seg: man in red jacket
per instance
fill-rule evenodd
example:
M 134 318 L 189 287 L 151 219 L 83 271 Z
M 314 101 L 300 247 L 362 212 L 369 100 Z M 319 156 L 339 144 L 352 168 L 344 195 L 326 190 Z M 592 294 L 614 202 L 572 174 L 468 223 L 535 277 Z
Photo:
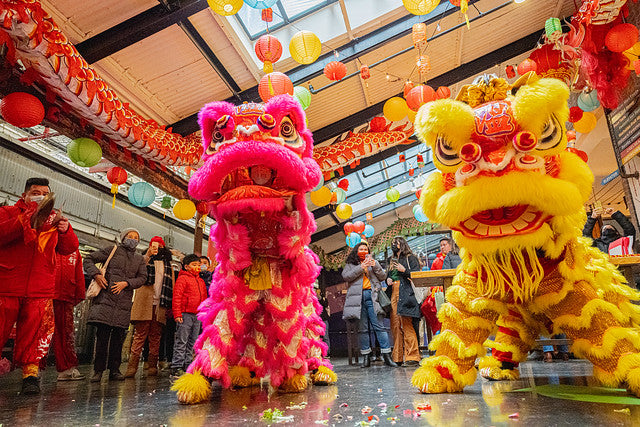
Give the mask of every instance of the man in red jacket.
M 0 207 L 0 349 L 6 343 L 14 323 L 16 323 L 16 336 L 14 348 L 14 362 L 23 369 L 22 394 L 36 394 L 40 392 L 38 373 L 39 362 L 49 349 L 42 320 L 47 307 L 54 296 L 56 253 L 70 254 L 78 249 L 78 240 L 67 219 L 54 212 L 36 229 L 32 228 L 32 219 L 42 201 L 50 191 L 48 179 L 44 178 L 29 178 L 26 183 L 22 197 L 15 205 Z

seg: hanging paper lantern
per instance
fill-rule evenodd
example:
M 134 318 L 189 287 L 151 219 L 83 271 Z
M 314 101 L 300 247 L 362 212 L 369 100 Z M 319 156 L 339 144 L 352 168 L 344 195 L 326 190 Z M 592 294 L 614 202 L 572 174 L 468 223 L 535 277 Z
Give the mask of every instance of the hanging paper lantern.
M 576 66 L 574 62 L 567 61 L 563 59 L 561 50 L 556 49 L 554 44 L 547 43 L 536 49 L 530 54 L 528 59 L 532 60 L 535 64 L 535 71 L 540 77 L 555 78 L 560 80 L 570 86 L 575 76 L 576 70 Z
M 172 200 L 170 196 L 164 196 L 161 201 L 161 208 L 164 209 L 169 209 L 173 206 L 171 206 Z
M 408 172 L 409 176 L 414 176 L 415 172 L 415 170 L 412 166 L 411 168 L 409 168 Z
M 355 221 L 353 224 L 353 231 L 358 234 L 360 234 L 364 232 L 365 227 L 365 223 L 361 221 Z
M 584 112 L 580 107 L 576 106 L 569 108 L 569 117 L 568 121 L 572 123 L 576 123 L 578 121 L 582 118 Z
M 348 179 L 344 178 L 339 181 L 337 185 L 339 185 L 337 186 L 345 191 L 348 191 L 349 183 Z
M 320 181 L 312 190 L 312 192 L 318 191 L 324 184 L 324 177 L 322 176 L 320 177 Z
M 576 131 L 574 130 L 569 130 L 566 132 L 567 140 L 570 144 L 571 142 L 576 140 Z
M 206 202 L 202 201 L 196 204 L 196 211 L 202 216 L 208 215 L 208 205 Z
M 545 33 L 548 39 L 553 42 L 557 41 L 561 37 L 562 33 L 562 28 L 561 23 L 559 19 L 554 17 L 546 19 L 545 26 Z
M 330 189 L 323 185 L 319 190 L 311 192 L 310 197 L 312 203 L 317 206 L 320 207 L 324 206 L 330 203 L 332 197 L 332 193 Z
M 102 150 L 99 144 L 91 138 L 78 138 L 71 141 L 67 146 L 67 155 L 72 162 L 82 167 L 91 167 L 97 165 L 102 158 Z
M 346 76 L 346 66 L 344 63 L 337 61 L 330 61 L 324 68 L 324 75 L 330 80 L 335 81 L 339 81 Z
M 230 16 L 236 14 L 241 8 L 243 4 L 243 0 L 207 0 L 209 7 L 216 13 L 225 16 Z
M 178 219 L 183 220 L 187 220 L 192 219 L 196 212 L 196 206 L 191 200 L 187 199 L 182 199 L 177 201 L 173 208 L 174 216 Z
M 423 105 L 436 99 L 436 92 L 430 86 L 426 85 L 419 85 L 421 86 L 414 87 L 408 94 L 406 98 L 406 104 L 411 110 L 416 111 Z
M 427 25 L 424 23 L 417 23 L 412 26 L 412 36 L 413 44 L 416 49 L 421 49 L 427 46 Z
M 383 114 L 388 120 L 393 121 L 397 121 L 403 119 L 407 114 L 408 107 L 406 102 L 404 99 L 397 97 L 393 97 L 386 101 L 383 107 Z
M 311 100 L 311 94 L 309 90 L 303 86 L 295 86 L 293 90 L 293 96 L 298 100 L 304 111 L 310 106 Z
M 577 122 L 573 124 L 575 130 L 580 133 L 585 134 L 591 132 L 595 127 L 597 123 L 597 119 L 594 114 L 586 111 L 583 115 L 582 119 Z
M 634 70 L 637 76 L 640 76 L 640 60 L 636 60 L 633 62 Z
M 120 167 L 113 167 L 108 170 L 106 177 L 107 176 L 108 181 L 112 184 L 111 188 L 111 192 L 113 195 L 112 208 L 115 208 L 115 204 L 116 196 L 118 192 L 118 186 L 123 185 L 126 181 L 128 176 L 126 170 Z
M 272 72 L 262 77 L 259 84 L 258 91 L 261 98 L 265 103 L 274 96 L 285 94 L 293 95 L 294 91 L 292 82 L 286 75 L 280 72 Z
M 537 68 L 537 65 L 535 61 L 531 59 L 527 58 L 520 63 L 517 68 L 517 71 L 519 75 L 523 75 L 530 71 L 532 71 L 536 72 Z
M 372 221 L 373 217 L 373 214 L 370 212 L 369 212 L 365 214 L 366 220 L 368 221 Z
M 343 228 L 346 235 L 347 235 L 354 231 L 353 228 L 353 224 L 352 222 L 348 222 L 344 224 Z
M 392 187 L 387 190 L 386 195 L 386 199 L 390 202 L 394 203 L 398 201 L 400 197 L 400 193 L 397 189 Z
M 605 38 L 605 44 L 608 49 L 613 52 L 622 52 L 633 47 L 636 42 L 638 42 L 639 33 L 638 29 L 633 24 L 627 23 L 623 23 L 615 26 L 608 31 Z
M 406 98 L 408 94 L 415 86 L 413 82 L 409 81 L 406 81 L 403 87 L 403 97 L 405 97 Z
M 369 67 L 366 65 L 362 65 L 360 68 L 360 75 L 363 80 L 366 80 L 370 78 L 371 77 Z
M 346 219 L 350 218 L 353 212 L 352 207 L 350 204 L 346 203 L 340 203 L 336 208 L 336 215 L 341 219 Z
M 271 8 L 266 8 L 268 9 L 263 9 L 261 12 L 261 20 L 265 22 L 272 22 L 273 20 L 273 12 Z
M 256 42 L 254 49 L 259 60 L 264 63 L 263 70 L 265 73 L 269 73 L 273 72 L 273 64 L 279 60 L 282 54 L 282 46 L 279 40 L 273 36 L 268 34 L 260 37 Z
M 345 190 L 341 188 L 336 188 L 336 190 L 334 192 L 335 196 L 336 194 L 336 199 L 335 203 L 337 204 L 341 204 L 342 203 L 346 200 L 347 196 L 347 194 Z
M 431 70 L 430 61 L 429 57 L 426 55 L 420 55 L 419 57 L 418 55 L 416 62 L 416 66 L 421 74 L 424 74 Z
M 346 242 L 348 246 L 352 248 L 359 244 L 362 240 L 360 235 L 354 232 L 351 232 L 346 238 Z
M 593 111 L 600 107 L 600 103 L 597 96 L 597 91 L 595 89 L 589 92 L 582 92 L 578 97 L 577 103 L 579 108 L 586 112 Z
M 301 64 L 306 65 L 310 64 L 316 61 L 321 52 L 322 45 L 319 38 L 315 34 L 310 31 L 303 30 L 295 34 L 290 41 L 289 48 L 292 59 Z
M 403 4 L 406 9 L 412 14 L 417 15 L 425 15 L 431 12 L 437 7 L 441 0 L 403 0 Z
M 445 86 L 440 86 L 436 91 L 436 99 L 445 99 L 450 97 L 451 96 L 451 92 L 449 88 Z
M 637 61 L 640 56 L 640 42 L 636 43 L 630 48 L 624 51 L 623 54 L 628 58 L 629 62 L 626 68 L 632 71 L 635 71 L 634 62 Z
M 5 121 L 16 127 L 26 128 L 35 126 L 41 123 L 45 116 L 45 110 L 40 100 L 36 97 L 30 94 L 23 92 L 14 92 L 9 94 L 0 100 L 0 113 Z
M 418 189 L 415 193 L 417 199 L 419 200 L 421 195 L 421 189 Z
M 421 222 L 426 222 L 428 221 L 428 217 L 424 214 L 420 205 L 415 205 L 413 209 L 414 218 L 418 221 Z
M 424 160 L 423 156 L 420 154 L 419 153 L 416 157 L 417 163 L 420 168 L 424 166 L 425 163 Z
M 403 154 L 399 154 L 399 163 L 404 163 L 406 160 L 406 156 Z
M 270 8 L 278 1 L 276 0 L 244 0 L 244 3 L 248 6 L 255 9 L 265 9 Z
M 373 236 L 375 232 L 375 230 L 373 226 L 367 223 L 363 232 L 363 233 L 367 239 Z
M 507 78 L 511 79 L 515 77 L 516 76 L 516 72 L 513 66 L 514 65 L 507 65 L 505 68 L 505 73 L 507 77 Z
M 407 111 L 407 117 L 410 122 L 415 122 L 415 117 L 416 119 L 417 112 L 409 109 Z
M 130 202 L 134 205 L 140 207 L 148 207 L 154 202 L 155 198 L 155 191 L 153 187 L 149 184 L 145 182 L 137 182 L 132 184 L 128 191 L 128 197 Z

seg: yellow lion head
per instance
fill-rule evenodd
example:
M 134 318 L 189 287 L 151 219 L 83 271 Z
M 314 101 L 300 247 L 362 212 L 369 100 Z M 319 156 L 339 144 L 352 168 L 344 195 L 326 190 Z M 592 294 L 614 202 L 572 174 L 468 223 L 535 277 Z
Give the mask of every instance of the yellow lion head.
M 508 85 L 503 79 L 484 77 L 464 88 L 457 100 L 438 100 L 424 105 L 417 113 L 415 124 L 419 138 L 431 147 L 435 165 L 442 173 L 431 173 L 424 186 L 420 201 L 424 212 L 433 220 L 451 227 L 455 239 L 472 262 L 488 257 L 495 263 L 509 259 L 507 254 L 522 258 L 523 250 L 532 259 L 540 248 L 551 258 L 559 257 L 569 240 L 580 235 L 585 216 L 583 206 L 590 194 L 593 175 L 583 160 L 565 150 L 567 144 L 565 122 L 568 116 L 567 100 L 570 92 L 565 84 L 555 79 L 540 79 L 531 72 L 513 85 L 515 94 L 507 96 Z M 529 266 L 532 261 L 525 256 L 522 266 Z

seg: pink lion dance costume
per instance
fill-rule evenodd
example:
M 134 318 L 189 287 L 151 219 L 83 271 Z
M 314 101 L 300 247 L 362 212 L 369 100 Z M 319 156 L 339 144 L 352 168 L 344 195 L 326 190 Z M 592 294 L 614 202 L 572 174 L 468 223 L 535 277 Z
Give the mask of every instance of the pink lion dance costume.
M 306 389 L 308 371 L 314 384 L 327 384 L 337 381 L 331 365 L 321 357 L 326 353 L 326 346 L 320 339 L 325 327 L 318 314 L 321 309 L 312 285 L 319 273 L 316 257 L 307 247 L 316 224 L 306 205 L 305 194 L 319 183 L 322 171 L 312 157 L 313 143 L 311 132 L 307 129 L 303 110 L 293 96 L 275 96 L 265 104 L 248 103 L 236 106 L 226 102 L 215 102 L 205 105 L 199 114 L 204 150 L 204 164 L 189 181 L 189 193 L 193 198 L 209 202 L 211 216 L 217 221 L 210 238 L 217 249 L 218 265 L 213 276 L 209 297 L 199 308 L 199 318 L 203 324 L 203 331 L 195 345 L 196 356 L 185 375 L 177 380 L 173 387 L 182 403 L 197 403 L 210 397 L 210 385 L 206 378 L 219 379 L 224 387 L 244 387 L 258 384 L 267 375 L 271 385 L 287 392 L 297 392 Z

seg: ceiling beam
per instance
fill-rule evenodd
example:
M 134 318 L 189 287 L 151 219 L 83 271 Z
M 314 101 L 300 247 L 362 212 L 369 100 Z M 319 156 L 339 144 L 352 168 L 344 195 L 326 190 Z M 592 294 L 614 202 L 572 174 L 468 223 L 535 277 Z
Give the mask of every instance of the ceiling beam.
M 94 63 L 146 38 L 184 20 L 208 7 L 207 0 L 184 0 L 181 7 L 169 10 L 162 4 L 155 6 L 80 43 L 75 46 L 85 60 L 89 63 Z
M 422 22 L 429 24 L 436 23 L 442 18 L 458 11 L 458 8 L 454 7 L 448 2 L 442 2 L 432 13 L 430 18 L 425 20 L 424 16 L 408 15 L 384 26 L 364 36 L 355 39 L 338 48 L 331 51 L 321 56 L 312 64 L 299 66 L 286 73 L 295 86 L 322 74 L 326 63 L 335 60 L 334 51 L 338 52 L 341 61 L 346 63 L 389 43 L 410 34 L 413 25 Z M 191 134 L 199 129 L 197 122 L 197 112 L 171 125 L 173 131 L 183 135 Z M 244 91 L 239 94 L 243 101 L 251 101 L 260 102 L 257 85 Z M 227 102 L 235 102 L 234 98 L 228 98 Z M 468 3 L 472 4 L 481 0 L 472 0 Z

